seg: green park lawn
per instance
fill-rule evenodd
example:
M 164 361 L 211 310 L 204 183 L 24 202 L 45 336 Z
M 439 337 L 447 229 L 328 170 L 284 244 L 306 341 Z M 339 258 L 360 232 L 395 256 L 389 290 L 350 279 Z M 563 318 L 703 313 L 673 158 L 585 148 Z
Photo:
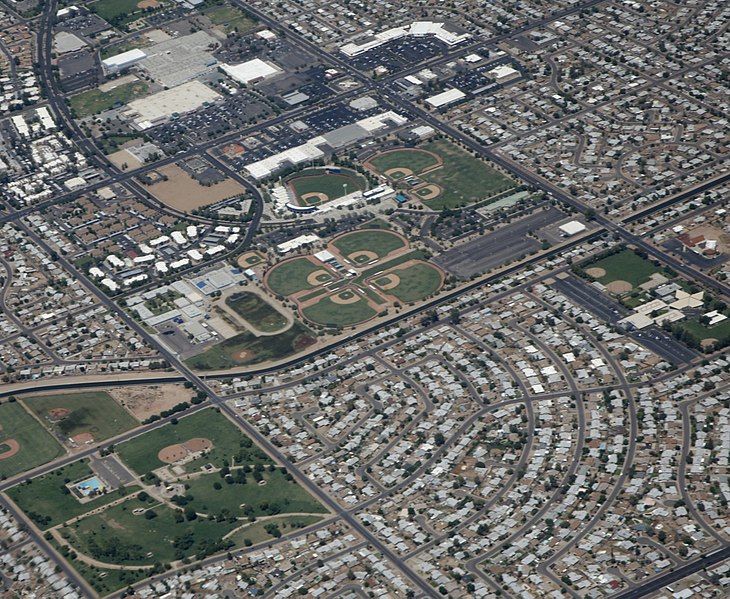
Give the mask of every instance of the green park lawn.
M 46 529 L 61 523 L 125 496 L 139 489 L 139 487 L 124 487 L 101 496 L 86 503 L 79 502 L 68 490 L 65 485 L 70 482 L 77 482 L 94 475 L 86 461 L 78 461 L 48 473 L 15 486 L 7 491 L 11 499 L 42 529 Z
M 95 392 L 74 393 L 34 396 L 23 400 L 27 407 L 36 414 L 41 421 L 46 422 L 52 429 L 65 437 L 72 437 L 80 433 L 91 433 L 96 441 L 104 440 L 131 429 L 139 423 L 107 393 L 101 391 Z M 54 421 L 50 415 L 50 411 L 57 408 L 69 410 L 69 414 L 62 419 Z
M 287 319 L 269 304 L 257 295 L 249 292 L 242 292 L 232 295 L 226 299 L 226 304 L 253 327 L 258 330 L 264 332 L 275 332 L 284 328 L 287 324 Z
M 181 419 L 175 424 L 168 424 L 139 436 L 115 447 L 117 454 L 127 465 L 139 474 L 143 475 L 166 464 L 158 459 L 158 452 L 169 445 L 186 442 L 194 438 L 207 438 L 213 443 L 213 447 L 207 455 L 187 463 L 185 467 L 188 472 L 197 471 L 204 464 L 211 463 L 219 467 L 231 464 L 232 459 L 234 463 L 243 464 L 269 463 L 270 459 L 235 425 L 215 409 L 206 409 Z
M 332 245 L 345 257 L 359 251 L 370 251 L 375 253 L 379 258 L 383 258 L 390 253 L 401 248 L 405 247 L 405 243 L 401 237 L 389 231 L 378 229 L 364 229 L 354 232 L 345 234 L 333 240 Z
M 368 320 L 378 314 L 364 299 L 360 298 L 358 302 L 346 304 L 339 304 L 332 301 L 329 296 L 321 299 L 316 303 L 304 308 L 302 312 L 305 318 L 316 324 L 332 327 L 342 327 L 351 326 Z
M 65 526 L 60 531 L 63 537 L 78 551 L 104 563 L 124 565 L 152 565 L 156 562 L 167 562 L 192 556 L 201 557 L 227 549 L 229 545 L 221 538 L 240 524 L 235 520 L 218 521 L 204 518 L 189 520 L 180 516 L 180 512 L 168 506 L 158 504 L 150 507 L 134 497 L 127 501 L 109 508 L 99 513 L 87 516 L 71 526 Z M 138 507 L 149 507 L 156 515 L 152 520 L 132 512 Z
M 20 403 L 14 402 L 7 402 L 0 405 L 0 454 L 10 450 L 13 440 L 18 443 L 19 449 L 17 453 L 0 460 L 0 477 L 8 477 L 25 471 L 45 463 L 63 454 L 64 450 L 61 446 L 32 415 L 28 413 Z
M 251 18 L 243 11 L 236 7 L 224 5 L 220 2 L 219 5 L 203 9 L 203 14 L 209 18 L 213 24 L 222 26 L 227 35 L 235 31 L 241 34 L 245 33 L 256 26 L 256 21 Z
M 324 513 L 325 509 L 306 490 L 293 480 L 289 480 L 285 474 L 278 468 L 271 472 L 266 467 L 259 475 L 266 484 L 257 484 L 253 473 L 245 474 L 245 484 L 236 482 L 228 483 L 217 473 L 199 476 L 188 481 L 186 496 L 193 497 L 185 506 L 193 509 L 199 513 L 209 515 L 219 515 L 223 511 L 227 515 L 242 517 L 253 516 L 257 517 L 289 513 Z M 234 470 L 231 479 L 235 481 L 238 471 Z
M 266 278 L 266 284 L 274 293 L 284 296 L 289 296 L 306 289 L 310 289 L 314 287 L 307 281 L 307 277 L 314 272 L 323 269 L 323 266 L 315 263 L 304 257 L 300 257 L 293 259 L 284 261 L 274 266 L 269 272 Z
M 100 113 L 113 108 L 118 105 L 123 105 L 146 94 L 148 90 L 148 86 L 145 82 L 139 81 L 133 81 L 121 85 L 111 90 L 104 92 L 98 89 L 92 89 L 70 97 L 69 102 L 74 115 L 78 118 L 82 118 Z
M 421 300 L 435 293 L 441 286 L 442 278 L 438 270 L 426 263 L 418 263 L 409 267 L 392 271 L 390 273 L 397 275 L 400 280 L 399 284 L 394 288 L 385 292 L 391 294 L 398 298 L 402 302 L 408 303 Z
M 273 540 L 278 536 L 268 531 L 278 531 L 281 535 L 285 535 L 314 524 L 322 520 L 323 516 L 278 516 L 261 520 L 248 524 L 237 530 L 229 537 L 236 547 L 241 547 L 247 545 L 254 545 Z
M 258 337 L 251 332 L 243 332 L 212 347 L 202 353 L 187 359 L 186 364 L 190 367 L 197 370 L 214 370 L 231 368 L 235 366 L 254 364 L 282 359 L 305 349 L 316 342 L 316 335 L 296 319 L 292 326 L 279 334 L 262 337 Z

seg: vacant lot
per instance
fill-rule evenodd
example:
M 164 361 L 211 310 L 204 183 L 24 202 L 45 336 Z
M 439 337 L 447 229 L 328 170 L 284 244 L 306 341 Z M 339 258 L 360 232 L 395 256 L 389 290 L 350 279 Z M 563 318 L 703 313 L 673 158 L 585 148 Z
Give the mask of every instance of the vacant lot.
M 178 165 L 172 164 L 159 169 L 158 173 L 168 179 L 148 186 L 148 191 L 161 202 L 180 211 L 189 212 L 198 208 L 214 204 L 223 200 L 242 195 L 247 191 L 244 187 L 232 179 L 228 178 L 209 186 L 202 185 Z
M 30 397 L 23 402 L 43 421 L 64 437 L 71 438 L 82 433 L 90 433 L 96 442 L 115 436 L 136 426 L 138 422 L 120 406 L 113 399 L 107 392 L 68 393 Z
M 317 286 L 308 281 L 309 276 L 318 271 L 323 270 L 323 266 L 305 257 L 299 257 L 292 259 L 283 261 L 270 269 L 266 276 L 265 283 L 274 293 L 284 296 L 290 296 L 300 291 L 313 288 Z M 325 276 L 324 273 L 318 283 L 324 283 L 333 278 L 329 275 Z
M 85 461 L 79 461 L 53 471 L 30 481 L 11 488 L 7 493 L 19 507 L 42 529 L 50 528 L 89 511 L 116 500 L 138 489 L 137 487 L 128 487 L 122 488 L 83 504 L 67 491 L 65 482 L 76 482 L 92 476 L 93 472 Z
M 137 419 L 141 422 L 153 415 L 157 415 L 183 402 L 189 401 L 193 396 L 193 390 L 185 388 L 182 384 L 160 384 L 162 385 L 138 386 L 130 386 L 111 389 L 107 392 Z
M 0 476 L 7 477 L 14 475 L 45 463 L 65 453 L 60 444 L 17 402 L 0 403 Z
M 365 229 L 358 231 L 348 233 L 336 238 L 332 241 L 332 245 L 339 251 L 341 255 L 357 263 L 357 256 L 358 252 L 371 252 L 381 259 L 391 253 L 406 246 L 406 243 L 402 237 L 394 233 L 388 231 L 377 229 Z
M 243 11 L 235 7 L 218 5 L 203 10 L 203 14 L 209 18 L 213 24 L 221 26 L 227 35 L 235 30 L 239 33 L 244 33 L 256 26 L 256 21 L 252 19 Z
M 115 107 L 123 105 L 137 98 L 144 96 L 148 90 L 148 85 L 140 80 L 123 84 L 107 92 L 103 92 L 97 89 L 89 90 L 73 96 L 69 98 L 70 105 L 76 117 L 81 118 L 100 113 Z
M 241 292 L 226 298 L 226 304 L 254 328 L 263 332 L 275 332 L 284 328 L 287 324 L 287 319 L 269 304 L 257 295 L 249 292 Z
M 279 360 L 303 350 L 316 342 L 315 334 L 296 320 L 290 328 L 279 334 L 263 337 L 258 337 L 249 332 L 241 333 L 214 346 L 202 353 L 186 360 L 186 364 L 192 368 L 199 370 L 215 370 Z
M 204 437 L 212 441 L 213 447 L 206 456 L 185 464 L 187 471 L 196 471 L 202 464 L 211 463 L 220 467 L 231 464 L 231 460 L 238 464 L 270 463 L 268 457 L 254 445 L 250 438 L 224 416 L 210 408 L 181 419 L 175 424 L 168 424 L 117 446 L 116 450 L 118 455 L 127 465 L 140 474 L 145 474 L 166 464 L 157 457 L 160 450 L 171 445 L 184 443 L 194 438 Z

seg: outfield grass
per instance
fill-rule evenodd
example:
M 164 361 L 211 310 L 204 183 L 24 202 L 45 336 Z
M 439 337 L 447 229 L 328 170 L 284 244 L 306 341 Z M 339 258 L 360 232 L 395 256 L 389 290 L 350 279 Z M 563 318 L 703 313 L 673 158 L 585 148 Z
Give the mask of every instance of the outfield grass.
M 720 347 L 726 345 L 730 334 L 730 318 L 710 327 L 703 325 L 698 318 L 695 318 L 684 321 L 680 321 L 677 325 L 685 330 L 699 342 L 708 339 L 716 339 Z
M 288 480 L 279 468 L 270 473 L 266 468 L 260 475 L 267 484 L 262 485 L 258 484 L 251 473 L 247 474 L 245 484 L 225 482 L 218 473 L 202 476 L 189 480 L 186 495 L 194 498 L 186 505 L 197 512 L 209 515 L 218 515 L 222 513 L 242 517 L 253 515 L 255 517 L 289 513 L 322 513 L 326 511 L 307 491 L 293 480 Z M 213 486 L 217 482 L 220 490 Z
M 85 392 L 81 393 L 57 394 L 31 397 L 24 400 L 25 404 L 43 421 L 48 423 L 54 430 L 66 437 L 72 437 L 80 433 L 91 433 L 96 441 L 104 440 L 122 433 L 136 426 L 138 422 L 111 397 L 105 392 Z M 62 408 L 70 410 L 68 416 L 54 423 L 49 416 L 49 411 L 55 408 Z
M 25 482 L 11 488 L 7 492 L 11 499 L 43 530 L 59 524 L 123 497 L 139 489 L 139 487 L 124 487 L 85 503 L 79 502 L 68 490 L 65 485 L 70 482 L 77 482 L 93 475 L 93 472 L 86 461 L 78 461 L 31 480 L 29 484 Z
M 440 155 L 444 162 L 442 167 L 426 173 L 421 177 L 424 181 L 438 185 L 443 189 L 442 194 L 430 200 L 422 200 L 425 205 L 434 210 L 452 209 L 468 205 L 498 194 L 516 186 L 515 182 L 490 166 L 485 162 L 446 140 L 429 141 L 422 148 Z
M 160 450 L 172 444 L 183 443 L 193 438 L 203 437 L 211 440 L 214 446 L 207 455 L 185 464 L 185 469 L 189 472 L 197 471 L 204 464 L 211 463 L 220 467 L 230 464 L 232 459 L 239 464 L 269 463 L 270 459 L 235 425 L 220 413 L 212 409 L 206 409 L 181 419 L 175 424 L 169 424 L 139 436 L 115 447 L 117 454 L 127 465 L 139 474 L 144 474 L 165 465 L 157 456 Z
M 267 530 L 267 526 L 274 525 L 282 535 L 284 535 L 317 523 L 324 518 L 320 516 L 280 516 L 258 521 L 250 524 L 238 530 L 229 537 L 236 547 L 240 547 L 245 546 L 247 540 L 252 545 L 274 540 L 276 537 Z
M 305 318 L 315 323 L 332 327 L 342 327 L 351 326 L 366 321 L 378 314 L 362 297 L 357 303 L 343 304 L 338 304 L 332 301 L 329 296 L 321 299 L 316 303 L 304 308 L 302 312 Z
M 380 173 L 384 173 L 390 169 L 399 168 L 403 168 L 411 170 L 414 174 L 418 174 L 428 168 L 435 166 L 438 162 L 437 158 L 431 154 L 420 149 L 413 148 L 411 149 L 403 149 L 390 151 L 380 154 L 369 160 L 370 164 Z
M 45 463 L 63 454 L 64 450 L 58 442 L 17 402 L 0 403 L 0 454 L 11 448 L 7 441 L 15 440 L 19 445 L 19 451 L 14 455 L 0 460 L 0 477 L 8 477 L 30 469 Z
M 226 299 L 226 304 L 253 327 L 258 330 L 264 332 L 275 332 L 284 328 L 287 324 L 287 319 L 269 304 L 254 293 L 247 292 L 243 292 L 232 295 Z
M 345 257 L 359 251 L 370 251 L 375 253 L 380 258 L 384 257 L 395 250 L 405 247 L 405 243 L 401 237 L 391 232 L 378 229 L 365 229 L 346 234 L 333 240 L 332 245 Z
M 425 263 L 418 263 L 406 268 L 388 272 L 398 276 L 400 280 L 399 285 L 384 292 L 393 295 L 403 302 L 407 303 L 421 300 L 435 293 L 441 286 L 442 278 L 439 272 L 433 267 Z
M 313 272 L 324 269 L 322 265 L 318 265 L 304 257 L 300 257 L 277 264 L 271 269 L 266 278 L 266 284 L 274 293 L 285 296 L 292 295 L 300 291 L 315 287 L 307 281 L 307 277 Z
M 225 369 L 243 365 L 256 364 L 271 360 L 279 360 L 301 351 L 316 342 L 316 335 L 301 323 L 295 320 L 291 327 L 279 334 L 262 337 L 258 337 L 249 332 L 245 332 L 224 341 L 210 348 L 204 352 L 186 360 L 186 364 L 193 369 L 202 370 L 212 370 Z
M 662 273 L 662 269 L 658 268 L 650 261 L 638 255 L 633 251 L 629 249 L 624 250 L 592 263 L 586 264 L 584 268 L 601 268 L 605 270 L 605 274 L 597 279 L 601 284 L 606 285 L 614 281 L 621 280 L 630 283 L 633 287 L 637 287 L 649 280 L 652 274 L 657 273 Z
M 101 91 L 98 89 L 92 89 L 70 97 L 69 102 L 74 115 L 78 118 L 82 118 L 100 113 L 115 107 L 117 105 L 122 105 L 127 103 L 146 94 L 149 88 L 146 82 L 139 81 L 135 81 L 126 83 L 106 92 Z
M 321 169 L 307 169 L 290 177 L 286 182 L 292 187 L 299 201 L 305 205 L 311 205 L 311 201 L 303 200 L 302 196 L 309 193 L 325 193 L 330 201 L 359 190 L 365 190 L 367 186 L 366 179 L 353 171 L 346 170 L 338 173 L 329 173 Z M 347 183 L 347 192 L 342 186 Z
M 144 506 L 135 498 L 84 518 L 74 525 L 63 527 L 60 532 L 70 544 L 80 552 L 104 563 L 124 565 L 151 565 L 157 562 L 168 562 L 186 557 L 201 556 L 228 548 L 220 543 L 222 537 L 240 524 L 236 520 L 219 522 L 200 518 L 190 521 L 177 522 L 175 517 L 179 512 L 161 504 L 151 508 L 157 516 L 150 520 L 141 515 L 133 515 L 133 509 Z

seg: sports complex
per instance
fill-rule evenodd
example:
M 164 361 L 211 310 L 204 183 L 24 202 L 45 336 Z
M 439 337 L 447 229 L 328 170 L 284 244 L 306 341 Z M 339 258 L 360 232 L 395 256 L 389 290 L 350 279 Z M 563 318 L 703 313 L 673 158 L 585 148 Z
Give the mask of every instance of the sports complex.
M 305 207 L 320 205 L 358 191 L 364 191 L 368 188 L 365 177 L 350 169 L 331 167 L 317 168 L 307 169 L 290 176 L 286 179 L 285 183 L 298 205 Z
M 380 229 L 362 229 L 346 233 L 332 239 L 324 250 L 311 254 L 287 259 L 269 269 L 264 278 L 265 286 L 275 294 L 293 301 L 299 313 L 309 323 L 326 327 L 339 328 L 358 325 L 386 312 L 389 307 L 420 301 L 436 293 L 444 284 L 444 274 L 440 269 L 425 261 L 422 252 L 411 248 L 407 239 L 398 233 Z

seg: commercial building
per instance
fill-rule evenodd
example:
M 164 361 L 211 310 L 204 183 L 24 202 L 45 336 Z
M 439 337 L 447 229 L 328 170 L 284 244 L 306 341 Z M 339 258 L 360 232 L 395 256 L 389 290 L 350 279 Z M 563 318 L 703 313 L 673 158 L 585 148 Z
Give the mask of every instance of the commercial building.
M 133 49 L 110 57 L 102 61 L 102 65 L 105 73 L 110 74 L 116 74 L 140 62 L 147 57 L 147 54 L 143 51 L 139 49 Z
M 228 76 L 239 83 L 246 85 L 258 82 L 283 72 L 280 68 L 270 62 L 257 58 L 246 62 L 235 65 L 221 64 L 220 67 Z

